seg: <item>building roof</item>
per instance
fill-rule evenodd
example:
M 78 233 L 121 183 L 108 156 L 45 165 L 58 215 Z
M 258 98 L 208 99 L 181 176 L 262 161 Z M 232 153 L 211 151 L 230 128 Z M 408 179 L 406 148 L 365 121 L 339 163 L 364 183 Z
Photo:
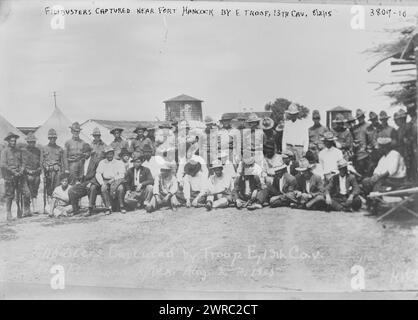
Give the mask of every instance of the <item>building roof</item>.
M 338 106 L 329 110 L 326 111 L 328 112 L 336 112 L 347 111 L 351 112 L 351 110 L 340 106 Z
M 265 111 L 263 112 L 243 112 L 237 113 L 239 112 L 229 113 L 225 113 L 221 116 L 224 117 L 228 117 L 232 119 L 236 118 L 240 115 L 242 115 L 248 118 L 250 114 L 255 113 L 258 117 L 262 118 L 266 117 L 270 117 L 272 113 L 272 112 Z
M 136 127 L 140 126 L 148 128 L 152 128 L 159 125 L 167 123 L 170 123 L 167 121 L 139 121 L 117 120 L 110 120 L 94 119 L 90 119 L 83 123 L 82 125 L 88 121 L 93 122 L 95 122 L 109 129 L 110 130 L 117 127 L 132 132 Z
M 168 100 L 164 101 L 164 103 L 171 102 L 176 102 L 174 101 L 183 102 L 192 101 L 199 102 L 203 102 L 203 100 L 200 100 L 190 96 L 183 94 L 180 95 L 175 97 Z

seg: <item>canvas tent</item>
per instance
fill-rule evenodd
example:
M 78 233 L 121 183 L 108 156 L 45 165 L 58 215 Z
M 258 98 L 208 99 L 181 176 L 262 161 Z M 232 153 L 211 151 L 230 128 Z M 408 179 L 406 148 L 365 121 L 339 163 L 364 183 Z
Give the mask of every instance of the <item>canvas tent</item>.
M 19 136 L 20 137 L 18 141 L 19 142 L 24 142 L 23 138 L 24 140 L 25 135 L 19 130 L 7 121 L 4 117 L 0 115 L 0 142 L 3 143 L 4 141 L 4 139 L 9 132 L 11 132 Z
M 34 134 L 38 140 L 38 144 L 43 145 L 48 144 L 48 131 L 52 128 L 56 130 L 58 138 L 57 140 L 57 144 L 63 147 L 66 141 L 72 138 L 70 127 L 72 123 L 63 113 L 58 107 L 55 107 L 53 112 L 46 122 L 37 129 Z M 80 134 L 80 138 L 87 142 L 91 142 L 90 136 L 82 131 Z

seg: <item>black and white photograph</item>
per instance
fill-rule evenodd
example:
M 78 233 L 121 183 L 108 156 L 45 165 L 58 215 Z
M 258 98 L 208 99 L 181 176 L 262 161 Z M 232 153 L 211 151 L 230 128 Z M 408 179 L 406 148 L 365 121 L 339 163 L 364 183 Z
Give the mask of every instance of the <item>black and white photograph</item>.
M 210 305 L 210 300 L 366 299 L 418 299 L 418 205 L 417 130 L 418 6 L 412 1 L 267 1 L 156 1 L 0 0 L 0 300 L 31 299 L 95 299 L 167 300 L 154 313 L 159 316 L 236 315 L 257 315 L 256 304 Z M 168 302 L 172 300 L 209 300 L 204 308 L 175 307 Z

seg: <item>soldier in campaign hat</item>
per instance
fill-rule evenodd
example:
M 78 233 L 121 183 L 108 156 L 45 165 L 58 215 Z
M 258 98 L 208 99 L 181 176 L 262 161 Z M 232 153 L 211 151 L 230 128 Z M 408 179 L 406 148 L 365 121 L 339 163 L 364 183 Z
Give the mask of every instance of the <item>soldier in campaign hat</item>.
M 81 127 L 78 122 L 74 122 L 70 127 L 72 135 L 72 138 L 65 143 L 64 148 L 64 160 L 65 170 L 69 175 L 69 183 L 73 184 L 81 179 L 82 175 L 83 167 L 83 162 L 84 160 L 82 150 L 86 142 L 80 138 Z
M 91 142 L 92 154 L 92 158 L 103 159 L 104 157 L 104 150 L 106 146 L 106 145 L 101 138 L 101 134 L 100 129 L 96 127 L 97 128 L 94 128 L 92 133 L 93 139 L 92 144 Z
M 392 144 L 394 148 L 397 144 L 397 138 L 396 129 L 389 125 L 388 123 L 388 119 L 390 118 L 384 110 L 379 113 L 380 127 L 377 133 L 377 138 L 382 137 L 387 137 L 392 139 Z
M 328 130 L 327 128 L 320 123 L 321 118 L 318 110 L 314 110 L 312 113 L 313 126 L 312 126 L 308 129 L 309 135 L 309 146 L 308 151 L 309 149 L 312 153 L 316 161 L 318 161 L 318 154 L 324 147 L 323 141 L 322 140 L 323 136 Z
M 342 114 L 337 114 L 335 119 L 333 121 L 334 125 L 332 131 L 336 139 L 335 141 L 336 147 L 340 149 L 343 153 L 344 158 L 347 160 L 351 160 L 353 153 L 353 137 L 349 129 L 344 126 L 346 122 Z
M 129 147 L 129 142 L 122 138 L 122 133 L 124 130 L 123 128 L 115 127 L 109 132 L 114 136 L 114 140 L 110 143 L 110 148 L 111 146 L 114 150 L 115 154 L 115 159 L 120 160 L 119 156 L 120 152 L 123 148 L 128 149 Z M 129 150 L 132 152 L 132 149 Z
M 367 131 L 368 125 L 365 121 L 365 113 L 360 109 L 356 109 L 356 115 L 357 125 L 353 129 L 353 145 L 354 157 L 353 161 L 355 169 L 359 173 L 363 176 L 367 175 L 369 171 L 370 158 L 369 149 L 370 144 L 369 137 Z

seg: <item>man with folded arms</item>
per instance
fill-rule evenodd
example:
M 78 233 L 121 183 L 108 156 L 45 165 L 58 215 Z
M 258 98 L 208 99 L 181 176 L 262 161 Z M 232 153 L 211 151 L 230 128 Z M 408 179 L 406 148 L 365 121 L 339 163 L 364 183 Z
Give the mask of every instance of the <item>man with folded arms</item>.
M 101 191 L 104 202 L 107 209 L 105 214 L 112 214 L 112 200 L 116 198 L 121 213 L 126 213 L 124 206 L 124 180 L 125 168 L 122 162 L 114 158 L 115 152 L 112 147 L 106 147 L 105 151 L 105 159 L 101 160 L 97 168 L 96 173 L 96 178 L 98 182 L 101 187 Z
M 325 197 L 328 208 L 337 211 L 356 211 L 360 209 L 362 204 L 361 200 L 359 196 L 360 192 L 360 189 L 355 176 L 348 171 L 348 162 L 344 159 L 340 159 L 337 164 L 339 173 L 331 177 L 325 191 Z
M 162 164 L 160 168 L 160 174 L 156 178 L 154 182 L 153 191 L 153 196 L 150 201 L 147 211 L 151 212 L 165 206 L 169 206 L 175 212 L 180 205 L 179 199 L 178 201 L 177 197 L 178 187 L 178 182 L 176 176 L 175 177 L 176 164 L 167 162 Z
M 314 164 L 310 164 L 308 160 L 304 158 L 302 158 L 299 163 L 299 167 L 295 169 L 299 172 L 295 177 L 297 182 L 297 189 L 295 192 L 295 197 L 297 200 L 299 207 L 305 209 L 318 210 L 322 209 L 325 203 L 324 188 L 324 184 L 322 178 L 318 175 L 313 173 L 312 170 L 315 166 Z
M 148 168 L 143 166 L 145 159 L 145 155 L 140 152 L 135 152 L 132 160 L 133 167 L 128 170 L 125 176 L 127 192 L 125 200 L 128 204 L 134 202 L 138 208 L 142 208 L 144 206 L 149 213 L 150 208 L 149 206 L 151 198 L 153 194 L 153 189 L 154 179 L 151 172 Z
M 215 160 L 210 169 L 213 173 L 209 178 L 209 194 L 207 197 L 206 208 L 208 211 L 214 208 L 227 208 L 232 201 L 232 193 L 234 186 L 234 176 L 227 172 L 224 172 L 224 167 L 221 161 Z
M 287 166 L 283 163 L 282 163 L 275 168 L 274 167 L 275 176 L 272 184 L 267 186 L 266 188 L 260 191 L 257 197 L 258 203 L 263 204 L 269 202 L 271 208 L 285 206 L 290 206 L 291 204 L 295 205 L 296 201 L 294 192 L 297 187 L 297 182 L 294 176 L 290 175 L 287 171 Z

